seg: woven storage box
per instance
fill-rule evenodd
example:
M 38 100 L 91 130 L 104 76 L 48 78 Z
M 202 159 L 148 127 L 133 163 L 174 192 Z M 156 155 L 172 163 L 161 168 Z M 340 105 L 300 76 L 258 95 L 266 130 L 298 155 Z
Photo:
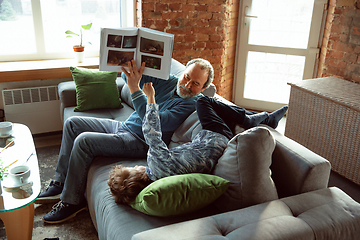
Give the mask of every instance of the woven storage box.
M 333 77 L 322 78 L 306 80 L 294 83 L 288 83 L 291 87 L 290 99 L 285 131 L 285 135 L 308 148 L 327 159 L 331 162 L 332 170 L 360 185 L 360 85 L 352 82 Z

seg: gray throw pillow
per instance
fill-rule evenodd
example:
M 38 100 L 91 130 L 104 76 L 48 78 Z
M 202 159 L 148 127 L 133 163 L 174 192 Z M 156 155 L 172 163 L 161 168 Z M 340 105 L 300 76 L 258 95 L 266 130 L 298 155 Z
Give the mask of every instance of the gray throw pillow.
M 216 200 L 215 204 L 221 211 L 229 211 L 273 200 L 278 199 L 277 191 L 274 183 L 271 177 L 271 173 L 270 166 L 272 162 L 272 154 L 276 143 L 270 131 L 264 127 L 256 127 L 247 130 L 237 135 L 229 141 L 227 148 L 215 167 L 213 173 L 231 182 L 230 186 L 225 193 Z

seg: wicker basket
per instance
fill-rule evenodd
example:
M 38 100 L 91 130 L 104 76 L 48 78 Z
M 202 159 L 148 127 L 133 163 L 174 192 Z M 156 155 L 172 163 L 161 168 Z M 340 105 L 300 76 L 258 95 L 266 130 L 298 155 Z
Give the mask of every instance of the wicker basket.
M 289 106 L 285 131 L 285 135 L 301 144 L 327 159 L 332 163 L 332 170 L 360 185 L 360 84 L 354 83 L 334 77 L 328 77 L 301 81 L 296 83 L 289 83 L 291 87 Z

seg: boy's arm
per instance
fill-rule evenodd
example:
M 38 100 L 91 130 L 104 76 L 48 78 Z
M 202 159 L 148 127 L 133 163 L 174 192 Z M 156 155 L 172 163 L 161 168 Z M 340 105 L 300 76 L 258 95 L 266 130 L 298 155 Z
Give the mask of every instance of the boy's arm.
M 162 135 L 160 122 L 158 109 L 158 105 L 150 102 L 147 106 L 147 110 L 143 120 L 143 124 L 142 129 L 145 140 L 149 147 L 147 155 L 147 163 L 151 170 L 158 167 L 171 159 L 171 154 L 167 146 L 162 139 Z

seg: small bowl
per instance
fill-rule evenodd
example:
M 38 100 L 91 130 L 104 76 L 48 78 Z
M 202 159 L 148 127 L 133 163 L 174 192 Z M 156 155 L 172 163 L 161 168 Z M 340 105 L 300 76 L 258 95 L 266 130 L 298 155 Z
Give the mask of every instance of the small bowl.
M 12 132 L 12 128 L 13 124 L 10 122 L 6 121 L 4 122 L 0 122 L 0 137 L 7 137 L 11 136 Z

